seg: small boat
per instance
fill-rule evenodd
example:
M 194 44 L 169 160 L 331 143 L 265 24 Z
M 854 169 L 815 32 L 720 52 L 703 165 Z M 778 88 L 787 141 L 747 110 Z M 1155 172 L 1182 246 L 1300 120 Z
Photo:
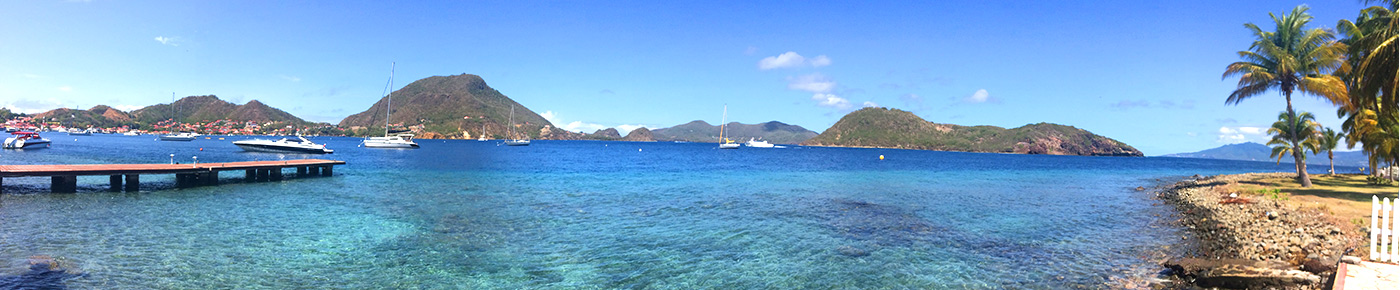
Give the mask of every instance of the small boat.
M 527 139 L 507 139 L 504 143 L 508 146 L 529 146 L 531 141 Z M 512 106 L 509 125 L 510 129 L 510 137 L 514 137 L 515 133 L 513 119 L 514 106 Z
M 3 145 L 3 149 L 21 149 L 31 147 L 45 146 L 49 145 L 50 140 L 41 137 L 37 132 L 17 131 L 10 133 L 14 136 L 5 139 Z
M 163 135 L 159 137 L 159 140 L 164 141 L 191 141 L 200 135 L 199 134 L 190 132 L 182 132 L 172 135 Z
M 128 131 L 122 134 L 125 136 L 139 136 L 140 134 L 138 132 L 134 131 Z
M 93 133 L 89 130 L 72 128 L 74 129 L 69 129 L 67 132 L 68 135 L 79 136 L 89 136 Z
M 294 136 L 295 139 L 291 138 L 284 138 L 277 140 L 258 139 L 235 141 L 231 143 L 247 151 L 275 153 L 300 153 L 323 154 L 333 153 L 335 151 L 325 148 L 325 144 L 317 144 L 300 136 Z
M 369 148 L 404 148 L 408 149 L 419 148 L 417 143 L 412 141 L 413 134 L 400 134 L 395 136 L 377 137 L 369 137 L 362 141 L 363 146 Z
M 724 112 L 722 116 L 721 126 L 720 131 L 721 138 L 719 146 L 720 149 L 736 149 L 740 147 L 740 144 L 732 140 L 725 137 L 725 130 L 727 118 L 727 104 L 724 108 Z
M 746 148 L 747 147 L 762 148 L 774 148 L 774 145 L 766 141 L 757 140 L 753 138 L 745 143 Z
M 391 62 L 391 73 L 388 86 L 386 86 L 385 91 L 386 105 L 385 136 L 381 137 L 369 137 L 362 141 L 362 145 L 367 148 L 390 148 L 413 149 L 419 148 L 419 145 L 411 140 L 414 135 L 410 134 L 401 134 L 394 136 L 389 135 L 389 123 L 392 105 L 392 95 L 388 91 L 392 88 L 394 69 L 394 64 Z

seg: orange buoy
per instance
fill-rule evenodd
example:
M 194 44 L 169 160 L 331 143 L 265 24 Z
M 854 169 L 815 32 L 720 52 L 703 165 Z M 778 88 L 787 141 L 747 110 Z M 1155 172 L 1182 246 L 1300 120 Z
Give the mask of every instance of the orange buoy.
M 884 155 L 879 155 L 879 160 L 883 160 L 885 159 Z

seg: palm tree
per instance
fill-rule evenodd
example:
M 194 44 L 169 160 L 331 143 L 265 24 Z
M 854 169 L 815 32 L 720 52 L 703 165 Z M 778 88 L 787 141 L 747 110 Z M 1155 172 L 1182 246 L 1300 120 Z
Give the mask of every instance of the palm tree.
M 1274 137 L 1265 145 L 1274 145 L 1270 158 L 1277 158 L 1276 163 L 1280 163 L 1285 155 L 1291 155 L 1295 160 L 1295 164 L 1303 174 L 1303 180 L 1308 180 L 1306 176 L 1306 154 L 1304 150 L 1315 153 L 1319 151 L 1320 136 L 1318 131 L 1321 126 L 1315 122 L 1315 117 L 1310 112 L 1302 112 L 1295 115 L 1288 112 L 1280 112 L 1278 119 L 1266 132 Z M 1305 186 L 1311 186 L 1309 181 Z
M 1245 27 L 1253 33 L 1256 39 L 1250 46 L 1250 50 L 1237 52 L 1242 60 L 1228 65 L 1222 77 L 1240 76 L 1237 88 L 1226 100 L 1226 104 L 1237 104 L 1246 99 L 1277 89 L 1285 98 L 1287 120 L 1299 120 L 1290 101 L 1295 91 L 1322 97 L 1336 104 L 1346 104 L 1346 87 L 1339 77 L 1329 74 L 1341 65 L 1345 45 L 1332 41 L 1335 35 L 1322 28 L 1306 29 L 1302 28 L 1312 19 L 1306 5 L 1300 5 L 1282 17 L 1269 13 L 1275 24 L 1275 31 L 1268 32 L 1251 23 L 1246 23 Z M 1299 183 L 1304 187 L 1311 187 L 1311 182 L 1307 174 L 1302 151 L 1302 139 L 1279 140 L 1290 146 L 1286 151 L 1293 152 Z M 1287 132 L 1296 132 L 1302 128 L 1281 128 Z M 1286 125 L 1294 125 L 1300 122 L 1285 122 Z M 1288 138 L 1302 137 L 1290 134 Z
M 1345 135 L 1341 132 L 1337 132 L 1330 128 L 1325 128 L 1317 139 L 1318 149 L 1317 151 L 1326 151 L 1329 159 L 1329 174 L 1335 175 L 1334 154 L 1334 150 L 1342 140 Z M 1313 153 L 1321 153 L 1315 151 Z
M 1397 85 L 1397 27 L 1397 17 L 1396 12 L 1399 0 L 1380 1 L 1387 5 L 1369 7 L 1361 11 L 1355 22 L 1340 20 L 1336 28 L 1346 37 L 1339 41 L 1347 45 L 1347 59 L 1336 73 L 1345 83 L 1348 89 L 1348 102 L 1338 110 L 1338 116 L 1346 118 L 1341 129 L 1348 134 L 1348 148 L 1355 147 L 1357 142 L 1363 143 L 1363 151 L 1368 152 L 1370 165 L 1374 174 L 1378 163 L 1395 164 L 1400 157 L 1396 147 L 1400 147 L 1400 138 L 1395 138 L 1400 130 L 1400 111 L 1397 107 L 1396 89 Z

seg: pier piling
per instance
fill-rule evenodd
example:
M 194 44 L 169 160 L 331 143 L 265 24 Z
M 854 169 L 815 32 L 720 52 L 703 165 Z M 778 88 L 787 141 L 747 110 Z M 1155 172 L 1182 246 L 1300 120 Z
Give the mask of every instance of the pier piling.
M 135 192 L 139 191 L 139 175 L 135 174 L 126 174 L 125 177 L 125 190 L 128 192 Z
M 109 191 L 122 191 L 122 175 L 110 175 L 109 178 L 110 188 L 109 186 Z
M 76 176 L 72 175 L 60 175 L 56 176 L 51 176 L 51 190 L 55 193 L 72 193 L 76 192 Z

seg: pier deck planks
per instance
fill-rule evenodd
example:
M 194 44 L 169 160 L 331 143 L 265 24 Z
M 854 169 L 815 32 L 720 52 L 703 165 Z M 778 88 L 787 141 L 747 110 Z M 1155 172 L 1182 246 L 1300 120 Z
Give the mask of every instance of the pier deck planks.
M 175 164 L 89 164 L 67 165 L 0 165 L 0 177 L 66 176 L 93 175 L 122 175 L 188 173 L 215 171 L 261 169 L 267 169 L 309 166 L 313 167 L 322 166 L 345 165 L 344 161 L 313 159 L 300 159 L 298 160 L 227 162 L 221 163 Z

